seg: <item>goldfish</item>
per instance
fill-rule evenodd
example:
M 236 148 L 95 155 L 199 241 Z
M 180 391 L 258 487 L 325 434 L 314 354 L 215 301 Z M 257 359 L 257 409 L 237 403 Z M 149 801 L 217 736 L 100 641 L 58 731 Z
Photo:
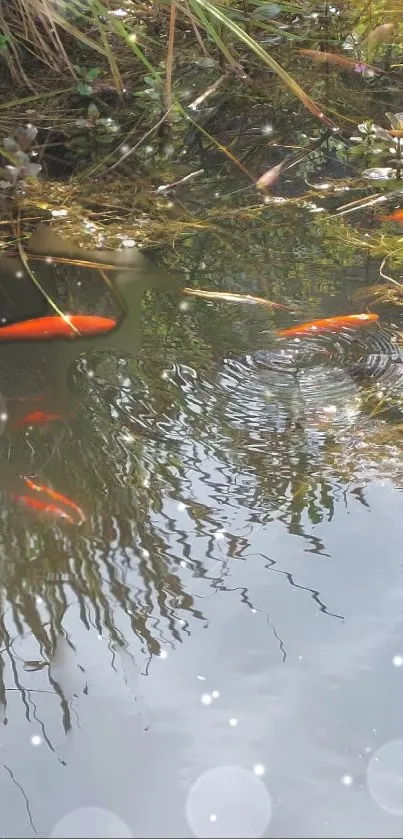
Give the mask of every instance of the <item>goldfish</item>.
M 357 314 L 338 316 L 306 322 L 290 328 L 277 330 L 276 334 L 281 337 L 289 337 L 307 334 L 317 334 L 325 332 L 337 332 L 344 328 L 355 328 L 375 323 L 379 318 L 378 314 L 370 313 Z
M 44 485 L 37 484 L 28 477 L 23 476 L 23 480 L 28 490 L 31 490 L 35 495 L 21 494 L 11 494 L 11 497 L 17 502 L 22 504 L 32 510 L 39 513 L 44 513 L 54 518 L 62 519 L 71 524 L 75 524 L 85 521 L 86 517 L 83 511 L 71 498 Z M 43 497 L 34 497 L 36 494 Z
M 384 215 L 376 215 L 375 218 L 380 221 L 393 221 L 398 223 L 403 224 L 403 209 L 397 209 L 390 214 Z
M 72 524 L 76 523 L 75 519 L 64 510 L 51 503 L 40 500 L 27 495 L 12 495 L 13 499 L 36 512 L 45 513 L 49 514 L 53 517 L 57 518 L 61 518 Z
M 56 491 L 49 487 L 37 484 L 28 477 L 24 476 L 24 480 L 28 488 L 38 493 L 47 495 L 54 500 L 62 502 L 66 506 L 73 510 L 83 522 L 86 518 L 82 510 L 72 499 L 65 495 Z
M 108 333 L 117 326 L 116 320 L 112 318 L 90 315 L 78 315 L 69 315 L 64 318 L 60 316 L 45 316 L 7 325 L 0 328 L 0 341 L 17 341 L 50 339 L 59 337 L 72 338 Z M 78 336 L 74 329 L 78 331 Z
M 10 427 L 14 429 L 21 428 L 27 426 L 38 425 L 42 425 L 58 420 L 62 420 L 63 418 L 62 414 L 52 413 L 47 413 L 43 411 L 35 411 L 26 415 L 19 420 L 15 422 Z

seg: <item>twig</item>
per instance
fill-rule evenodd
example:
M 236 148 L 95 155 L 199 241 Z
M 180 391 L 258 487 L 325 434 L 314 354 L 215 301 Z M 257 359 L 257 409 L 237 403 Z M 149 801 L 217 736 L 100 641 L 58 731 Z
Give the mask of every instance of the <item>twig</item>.
M 174 182 L 165 185 L 161 185 L 155 190 L 155 194 L 159 194 L 174 188 L 204 173 L 205 169 L 200 169 L 190 173 L 182 178 Z
M 380 193 L 377 195 L 363 199 L 358 199 L 354 201 L 342 206 L 337 210 L 336 209 L 335 215 L 340 216 L 352 213 L 360 210 L 365 209 L 380 203 L 384 203 L 389 200 L 390 200 L 390 196 L 386 196 Z
M 171 0 L 169 30 L 167 51 L 166 66 L 166 106 L 169 111 L 172 107 L 172 74 L 174 50 L 175 27 L 176 19 L 176 7 L 175 0 Z
M 194 296 L 209 300 L 213 300 L 236 303 L 257 304 L 269 308 L 279 308 L 287 310 L 291 308 L 285 304 L 278 303 L 259 297 L 247 294 L 245 295 L 233 292 L 218 292 L 195 288 L 186 287 L 181 289 L 182 294 Z
M 222 83 L 227 76 L 223 75 L 218 79 L 191 103 L 188 106 L 191 111 L 196 111 L 199 106 L 211 95 L 216 92 L 216 91 Z

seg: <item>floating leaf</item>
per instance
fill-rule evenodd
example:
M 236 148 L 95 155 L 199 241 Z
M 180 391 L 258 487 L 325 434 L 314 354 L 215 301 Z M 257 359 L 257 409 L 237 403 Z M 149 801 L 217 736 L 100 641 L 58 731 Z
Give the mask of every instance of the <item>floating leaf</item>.
M 25 671 L 32 672 L 38 671 L 43 669 L 48 666 L 48 662 L 39 660 L 29 660 L 25 661 L 23 667 Z

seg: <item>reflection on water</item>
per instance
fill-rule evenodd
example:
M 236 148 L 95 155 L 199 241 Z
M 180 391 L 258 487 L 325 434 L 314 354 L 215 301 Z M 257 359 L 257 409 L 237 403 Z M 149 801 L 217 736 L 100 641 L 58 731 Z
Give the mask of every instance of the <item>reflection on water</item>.
M 401 619 L 401 436 L 398 391 L 401 367 L 400 352 L 383 328 L 300 341 L 275 341 L 258 313 L 196 301 L 183 307 L 178 294 L 181 282 L 141 260 L 107 275 L 120 293 L 118 301 L 97 269 L 41 263 L 35 269 L 64 308 L 117 316 L 122 304 L 129 312 L 116 333 L 95 339 L 0 346 L 2 410 L 9 418 L 0 436 L 2 613 L 0 623 L 3 781 L 0 790 L 3 835 L 83 836 L 261 836 L 401 835 L 401 822 L 391 820 L 392 804 L 402 813 L 397 792 L 386 795 L 384 772 L 403 773 L 398 752 L 380 773 L 372 758 L 366 787 L 366 768 L 376 749 L 400 736 Z M 25 477 L 37 486 L 51 488 L 54 507 L 69 499 L 86 515 L 69 521 L 48 509 L 17 503 L 23 493 L 37 500 L 39 491 L 23 481 Z M 39 412 L 54 416 L 52 422 L 23 421 Z M 49 254 L 60 256 L 63 245 L 45 240 Z M 3 263 L 4 288 L 16 266 Z

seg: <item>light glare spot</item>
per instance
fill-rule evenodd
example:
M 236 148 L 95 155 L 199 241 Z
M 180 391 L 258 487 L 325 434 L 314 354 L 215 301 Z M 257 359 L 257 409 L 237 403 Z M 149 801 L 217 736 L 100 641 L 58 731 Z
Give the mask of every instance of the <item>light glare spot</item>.
M 39 746 L 42 742 L 42 740 L 40 736 L 38 735 L 33 735 L 31 738 L 31 744 L 34 746 Z
M 132 839 L 133 834 L 126 823 L 110 810 L 98 807 L 83 807 L 66 813 L 57 823 L 54 827 L 50 835 L 51 839 L 91 839 L 94 837 L 99 837 L 99 839 L 112 839 L 112 837 L 119 837 L 119 839 Z
M 403 739 L 388 742 L 382 746 L 372 755 L 367 768 L 367 787 L 372 798 L 379 807 L 385 811 L 394 815 L 403 815 Z
M 211 704 L 212 702 L 212 696 L 209 694 L 203 694 L 201 697 L 201 703 L 206 706 Z
M 345 774 L 347 775 L 343 775 L 341 779 L 342 784 L 346 786 L 351 786 L 353 783 L 353 779 L 351 775 Z
M 238 724 L 238 720 L 235 718 L 230 718 L 229 721 L 229 725 L 232 727 L 236 727 Z
M 256 764 L 253 768 L 253 771 L 256 776 L 260 777 L 264 775 L 265 773 L 265 769 L 264 765 L 260 764 Z
M 403 657 L 400 655 L 395 655 L 392 660 L 393 665 L 396 667 L 401 667 L 403 664 Z
M 246 769 L 236 766 L 218 766 L 202 774 L 191 787 L 186 802 L 186 815 L 191 829 L 196 836 L 205 839 L 223 839 L 228 836 L 237 839 L 257 839 L 264 834 L 271 819 L 272 808 L 270 795 L 263 781 Z

